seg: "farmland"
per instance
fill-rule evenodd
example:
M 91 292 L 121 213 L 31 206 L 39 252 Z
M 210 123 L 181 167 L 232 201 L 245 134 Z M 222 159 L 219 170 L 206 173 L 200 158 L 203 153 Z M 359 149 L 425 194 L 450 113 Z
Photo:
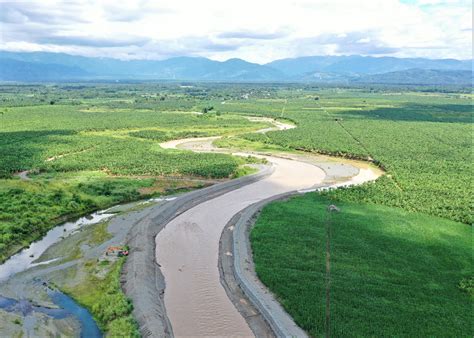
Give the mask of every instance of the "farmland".
M 256 100 L 243 103 L 226 103 L 223 109 L 229 111 L 287 118 L 296 122 L 298 128 L 282 132 L 271 132 L 264 135 L 247 135 L 242 138 L 253 141 L 255 148 L 263 144 L 280 146 L 286 149 L 296 149 L 359 158 L 370 158 L 387 170 L 388 174 L 375 184 L 338 192 L 339 197 L 347 200 L 367 202 L 405 208 L 409 211 L 427 213 L 469 224 L 473 222 L 470 197 L 469 179 L 472 175 L 471 132 L 472 109 L 470 96 L 455 94 L 410 93 L 370 92 L 348 90 L 324 89 L 316 92 L 311 96 L 307 93 L 293 98 L 294 92 L 280 98 Z
M 341 212 L 328 214 L 327 206 L 335 202 L 329 198 L 312 193 L 286 201 L 273 203 L 264 209 L 251 234 L 252 247 L 258 276 L 272 290 L 285 308 L 302 328 L 314 337 L 323 336 L 326 331 L 325 321 L 326 279 L 326 249 L 327 227 L 331 228 L 330 241 L 331 271 L 330 276 L 330 335 L 336 337 L 385 336 L 420 337 L 434 336 L 453 337 L 469 336 L 472 331 L 472 295 L 461 287 L 463 281 L 468 282 L 473 274 L 472 263 L 471 229 L 463 224 L 430 216 L 411 213 L 395 208 L 348 202 L 336 202 Z
M 472 174 L 471 150 L 471 95 L 465 92 L 449 93 L 380 88 L 324 88 L 307 86 L 247 85 L 206 85 L 184 86 L 168 84 L 2 86 L 1 97 L 0 175 L 3 179 L 0 194 L 2 231 L 0 244 L 3 259 L 12 250 L 39 236 L 65 216 L 79 214 L 125 200 L 138 198 L 136 191 L 153 185 L 153 177 L 182 177 L 223 178 L 238 173 L 239 160 L 223 154 L 207 154 L 162 150 L 157 142 L 177 138 L 216 135 L 242 134 L 219 142 L 240 147 L 282 149 L 288 151 L 299 150 L 359 158 L 370 158 L 387 170 L 387 174 L 376 183 L 333 193 L 340 199 L 399 207 L 409 211 L 426 213 L 470 224 L 472 216 L 468 181 Z M 299 128 L 280 132 L 270 132 L 264 135 L 247 133 L 263 125 L 238 118 L 238 114 L 267 116 L 295 121 Z M 13 180 L 13 174 L 27 170 L 32 181 Z M 204 110 L 210 110 L 207 114 L 188 114 Z
M 331 316 L 331 331 L 334 336 L 424 336 L 428 335 L 469 336 L 472 272 L 471 225 L 473 220 L 471 183 L 472 171 L 472 96 L 470 89 L 379 87 L 321 87 L 317 85 L 131 83 L 123 84 L 2 85 L 0 94 L 0 261 L 65 220 L 122 202 L 197 188 L 248 173 L 242 165 L 252 160 L 216 153 L 198 153 L 160 148 L 159 142 L 181 138 L 223 135 L 217 145 L 266 152 L 318 153 L 368 160 L 383 168 L 387 173 L 375 182 L 355 187 L 305 195 L 286 202 L 275 202 L 264 209 L 251 235 L 258 275 L 300 325 L 313 336 L 324 335 L 324 247 L 328 204 L 336 204 L 342 211 L 333 216 L 331 246 L 333 261 Z M 262 122 L 250 122 L 245 116 L 261 116 L 292 121 L 298 128 L 258 134 L 252 132 L 268 126 Z M 95 303 L 83 289 L 67 290 L 92 309 Z M 107 308 L 95 307 L 94 315 L 100 317 Z M 114 324 L 105 318 L 101 323 L 104 328 Z M 130 311 L 127 307 L 123 313 L 127 325 Z M 418 324 L 409 328 L 403 324 L 414 320 Z M 97 302 L 107 303 L 106 297 Z
M 24 102 L 25 98 L 20 94 L 13 102 L 6 89 L 3 99 L 0 134 L 0 260 L 41 236 L 53 226 L 69 218 L 74 217 L 121 202 L 202 186 L 213 180 L 230 177 L 242 172 L 239 167 L 244 160 L 221 154 L 196 154 L 189 152 L 162 150 L 158 144 L 160 140 L 201 135 L 215 135 L 254 130 L 265 125 L 251 122 L 241 117 L 211 113 L 203 115 L 155 110 L 147 108 L 117 108 L 106 99 L 88 101 L 83 94 L 80 102 L 67 100 L 63 103 L 51 104 L 55 99 L 48 98 L 47 102 L 29 100 L 29 105 Z M 24 171 L 26 180 L 15 175 Z M 191 107 L 200 111 L 202 106 Z

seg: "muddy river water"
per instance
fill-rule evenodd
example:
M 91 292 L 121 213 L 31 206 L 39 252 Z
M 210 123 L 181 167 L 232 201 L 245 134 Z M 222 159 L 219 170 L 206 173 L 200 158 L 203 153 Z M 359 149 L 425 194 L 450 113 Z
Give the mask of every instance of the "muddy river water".
M 275 169 L 271 175 L 261 180 L 200 204 L 188 210 L 171 221 L 156 237 L 156 259 L 165 278 L 166 286 L 164 297 L 165 307 L 172 326 L 174 335 L 178 337 L 189 336 L 230 336 L 234 337 L 253 336 L 252 331 L 227 296 L 220 282 L 218 263 L 219 240 L 225 226 L 235 214 L 251 204 L 276 195 L 292 191 L 314 191 L 314 186 L 322 183 L 328 173 L 316 165 L 304 161 L 270 156 L 264 156 Z M 181 148 L 197 151 L 217 151 L 211 144 L 215 137 L 189 140 L 176 140 L 161 145 L 165 148 Z M 347 168 L 358 174 L 334 185 L 359 184 L 377 178 L 380 174 L 375 170 L 368 168 L 360 169 L 347 165 Z
M 313 165 L 280 158 L 266 157 L 274 165 L 275 170 L 269 177 L 205 202 L 191 209 L 174 219 L 158 235 L 156 241 L 156 251 L 157 261 L 161 266 L 166 281 L 165 304 L 168 316 L 172 324 L 174 335 L 180 336 L 253 336 L 246 322 L 228 298 L 220 282 L 219 272 L 217 267 L 218 259 L 219 240 L 223 229 L 232 216 L 249 205 L 277 194 L 310 187 L 321 182 L 326 176 L 321 169 Z
M 331 175 L 337 176 L 334 171 L 336 167 L 331 164 L 327 167 L 294 158 L 288 158 L 266 155 L 259 155 L 266 159 L 273 168 L 272 173 L 263 179 L 202 203 L 186 211 L 168 223 L 156 238 L 156 259 L 165 278 L 166 286 L 164 298 L 166 310 L 175 336 L 230 336 L 234 337 L 253 336 L 252 331 L 227 296 L 224 289 L 221 285 L 218 264 L 219 240 L 225 226 L 235 214 L 250 205 L 273 196 L 292 191 L 311 191 Z M 51 230 L 40 240 L 10 258 L 0 266 L 0 282 L 39 264 L 47 264 L 52 261 L 38 263 L 34 262 L 47 248 L 73 233 L 85 225 L 97 223 L 113 216 L 113 211 L 105 210 L 80 219 L 74 222 L 68 222 Z M 70 315 L 76 316 L 83 327 L 82 334 L 86 336 L 100 336 L 100 331 L 85 322 L 93 320 L 90 314 L 64 295 L 60 297 L 58 292 L 54 302 Z M 215 148 L 212 144 L 216 137 L 183 140 L 174 140 L 160 145 L 164 148 L 182 148 L 195 151 L 228 151 Z M 370 168 L 343 167 L 339 164 L 338 170 L 346 172 L 345 179 L 334 184 L 336 185 L 358 184 L 377 178 L 379 173 Z M 288 129 L 294 126 L 275 121 L 275 128 L 267 128 L 256 132 L 265 132 L 277 129 Z M 16 306 L 5 301 L 9 300 L 4 298 L 5 306 Z M 235 155 L 245 156 L 254 154 L 239 153 Z M 92 331 L 83 330 L 91 327 Z

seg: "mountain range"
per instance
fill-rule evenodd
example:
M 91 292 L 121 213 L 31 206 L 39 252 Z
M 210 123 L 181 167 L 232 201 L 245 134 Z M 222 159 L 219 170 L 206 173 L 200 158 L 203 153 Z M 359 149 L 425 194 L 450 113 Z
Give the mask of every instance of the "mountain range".
M 333 83 L 363 83 L 437 85 L 447 84 L 468 85 L 472 83 L 472 60 L 409 58 L 381 57 L 372 57 L 355 55 L 347 56 L 312 56 L 277 60 L 263 65 L 249 62 L 239 59 L 231 59 L 222 62 L 200 57 L 177 57 L 164 60 L 133 60 L 127 61 L 110 58 L 97 58 L 71 55 L 62 53 L 30 52 L 29 53 L 0 51 L 0 81 L 26 82 L 94 80 L 175 80 L 241 82 L 310 82 Z

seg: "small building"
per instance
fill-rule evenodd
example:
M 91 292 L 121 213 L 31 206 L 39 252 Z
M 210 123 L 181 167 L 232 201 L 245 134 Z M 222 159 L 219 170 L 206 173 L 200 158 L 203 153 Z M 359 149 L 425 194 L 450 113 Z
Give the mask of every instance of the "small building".
M 124 256 L 128 256 L 129 252 L 124 248 L 120 246 L 111 246 L 109 247 L 108 247 L 106 252 L 106 256 L 116 256 L 120 257 Z

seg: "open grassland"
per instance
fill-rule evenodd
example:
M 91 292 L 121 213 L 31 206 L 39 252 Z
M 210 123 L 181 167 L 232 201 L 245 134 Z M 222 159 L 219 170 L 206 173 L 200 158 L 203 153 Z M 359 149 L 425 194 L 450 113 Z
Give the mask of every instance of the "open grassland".
M 345 200 L 367 202 L 404 208 L 409 211 L 428 213 L 469 224 L 473 223 L 471 203 L 472 151 L 472 101 L 469 95 L 387 91 L 374 92 L 338 89 L 320 89 L 311 93 L 302 91 L 278 92 L 275 98 L 226 102 L 216 107 L 221 110 L 246 114 L 280 117 L 293 120 L 298 128 L 280 132 L 271 132 L 264 135 L 246 134 L 234 139 L 234 143 L 240 146 L 259 148 L 277 145 L 288 150 L 300 150 L 358 158 L 371 159 L 387 170 L 387 175 L 378 180 L 376 184 L 368 184 L 358 188 L 338 191 L 338 197 Z M 228 145 L 233 142 L 227 140 Z
M 17 87 L 19 94 L 16 100 L 4 92 L 3 99 L 4 106 L 0 110 L 0 261 L 44 234 L 53 226 L 70 218 L 115 204 L 148 196 L 169 193 L 182 189 L 201 187 L 206 181 L 242 175 L 247 170 L 242 167 L 246 160 L 223 154 L 197 154 L 185 151 L 160 149 L 159 142 L 177 138 L 213 135 L 223 135 L 250 131 L 267 126 L 264 124 L 251 122 L 240 116 L 220 116 L 216 113 L 196 114 L 127 107 L 121 108 L 111 107 L 106 95 L 102 101 L 95 99 L 92 104 L 86 97 L 83 101 L 52 104 L 48 102 L 36 102 L 29 96 L 22 96 L 21 87 Z M 23 171 L 23 178 L 16 175 Z
M 426 215 L 410 213 L 397 208 L 347 202 L 336 202 L 341 212 L 328 215 L 327 206 L 335 200 L 311 193 L 287 201 L 275 202 L 265 207 L 251 233 L 251 241 L 257 273 L 261 280 L 274 292 L 281 303 L 301 327 L 314 337 L 325 335 L 326 297 L 326 251 L 327 227 L 330 226 L 330 335 L 336 337 L 366 337 L 370 336 L 425 337 L 429 336 L 450 337 L 467 337 L 472 335 L 472 283 L 473 269 L 471 228 L 461 223 Z

